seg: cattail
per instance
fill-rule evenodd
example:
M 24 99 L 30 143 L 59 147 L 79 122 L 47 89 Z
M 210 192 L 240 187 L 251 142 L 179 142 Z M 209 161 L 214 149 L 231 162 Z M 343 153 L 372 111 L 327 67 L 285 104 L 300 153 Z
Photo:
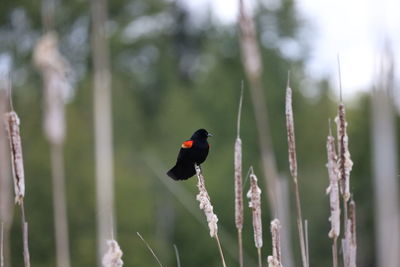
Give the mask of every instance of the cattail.
M 234 152 L 234 161 L 235 189 L 235 218 L 236 228 L 241 230 L 243 227 L 243 196 L 242 173 L 242 142 L 240 137 L 238 136 L 235 143 Z
M 5 122 L 9 140 L 11 156 L 12 167 L 12 171 L 14 183 L 15 198 L 15 202 L 20 205 L 22 204 L 25 193 L 25 189 L 24 170 L 23 163 L 22 148 L 19 128 L 20 122 L 18 115 L 13 111 L 12 111 L 5 114 Z
M 242 239 L 243 217 L 243 192 L 242 169 L 242 141 L 240 137 L 240 124 L 243 95 L 243 80 L 242 82 L 241 91 L 238 111 L 237 124 L 237 136 L 234 147 L 234 178 L 235 184 L 234 182 L 235 188 L 235 222 L 238 234 L 239 252 L 239 266 L 243 267 L 243 248 Z
M 104 256 L 103 255 L 102 263 L 104 267 L 118 267 L 123 266 L 123 262 L 121 258 L 122 258 L 123 253 L 117 241 L 113 240 L 108 240 L 107 243 L 108 249 Z
M 65 137 L 65 112 L 64 105 L 71 96 L 72 94 L 72 88 L 69 76 L 70 72 L 70 66 L 63 56 L 59 53 L 57 36 L 53 31 L 43 36 L 36 44 L 33 57 L 35 65 L 39 68 L 42 74 L 44 82 L 45 111 L 44 114 L 44 132 L 51 143 L 55 144 L 59 144 L 63 142 Z
M 257 182 L 257 178 L 253 171 L 251 167 L 250 180 L 250 188 L 246 196 L 250 199 L 249 203 L 249 207 L 252 208 L 252 212 L 253 226 L 255 246 L 257 249 L 259 266 L 262 267 L 261 254 L 261 249 L 263 245 L 262 232 L 261 208 L 261 190 L 258 186 Z
M 254 81 L 259 79 L 262 71 L 262 65 L 260 53 L 259 48 L 257 44 L 257 39 L 255 27 L 252 18 L 248 15 L 246 11 L 242 0 L 240 0 L 239 3 L 240 12 L 239 15 L 239 25 L 241 32 L 242 59 L 247 75 L 249 79 Z
M 334 119 L 337 125 L 338 145 L 338 152 L 339 156 L 338 160 L 338 164 L 340 176 L 340 185 L 341 193 L 346 203 L 350 198 L 350 173 L 352 169 L 353 163 L 350 157 L 350 153 L 348 147 L 347 124 L 345 117 L 345 108 L 343 103 L 340 103 L 338 109 L 338 116 Z
M 300 197 L 297 175 L 297 168 L 296 149 L 295 142 L 294 123 L 292 103 L 292 91 L 289 85 L 289 74 L 288 77 L 286 92 L 286 97 L 285 110 L 287 130 L 288 146 L 288 151 L 290 171 L 291 175 L 293 179 L 295 196 L 296 203 L 297 219 L 297 224 L 300 243 L 301 254 L 303 267 L 309 267 L 307 257 L 303 223 L 301 210 Z
M 291 88 L 287 85 L 286 94 L 286 101 L 285 110 L 287 127 L 288 149 L 289 161 L 290 171 L 291 175 L 296 183 L 297 183 L 297 169 L 296 148 L 295 144 L 294 123 L 293 115 L 292 102 L 292 92 Z
M 256 176 L 252 171 L 250 175 L 250 189 L 247 194 L 247 196 L 250 200 L 249 203 L 249 207 L 252 208 L 253 227 L 254 233 L 254 239 L 256 248 L 260 248 L 263 246 L 262 233 L 261 209 L 261 190 L 258 186 L 257 181 L 258 181 Z
M 271 267 L 282 267 L 281 259 L 281 255 L 280 234 L 280 229 L 281 227 L 280 222 L 278 219 L 274 219 L 271 223 L 272 244 L 272 256 L 268 256 L 268 266 Z
M 337 158 L 334 141 L 334 137 L 330 134 L 327 139 L 327 153 L 328 161 L 327 165 L 329 177 L 330 184 L 326 191 L 326 192 L 330 197 L 330 206 L 331 214 L 330 219 L 331 225 L 331 229 L 329 232 L 329 237 L 335 239 L 340 235 L 340 211 L 339 188 L 338 183 L 339 177 L 339 173 L 337 165 Z
M 196 197 L 200 204 L 199 206 L 201 210 L 203 210 L 206 216 L 210 232 L 210 236 L 216 239 L 223 266 L 226 267 L 226 265 L 224 257 L 219 239 L 218 234 L 218 228 L 217 224 L 218 220 L 217 215 L 213 211 L 213 207 L 211 204 L 210 198 L 206 189 L 205 184 L 205 180 L 200 168 L 196 163 L 195 167 L 197 178 L 198 176 L 198 181 L 197 185 L 199 192 Z
M 204 177 L 201 172 L 200 167 L 196 165 L 196 172 L 198 179 L 197 188 L 198 186 L 199 192 L 196 197 L 196 198 L 200 203 L 200 209 L 203 210 L 206 216 L 211 237 L 215 237 L 216 236 L 218 232 L 218 228 L 217 224 L 218 220 L 217 216 L 215 215 L 213 211 L 213 207 L 210 201 L 210 198 L 206 189 Z

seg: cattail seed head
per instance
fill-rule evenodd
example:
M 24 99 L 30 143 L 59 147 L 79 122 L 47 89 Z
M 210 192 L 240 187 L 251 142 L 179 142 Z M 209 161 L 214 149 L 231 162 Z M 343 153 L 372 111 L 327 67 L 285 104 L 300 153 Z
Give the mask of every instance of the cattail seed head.
M 217 216 L 215 215 L 213 211 L 213 207 L 211 204 L 210 198 L 206 189 L 204 176 L 203 176 L 200 168 L 196 163 L 195 167 L 198 180 L 197 186 L 199 190 L 199 192 L 196 197 L 200 204 L 199 205 L 200 209 L 203 210 L 206 216 L 211 237 L 216 237 L 218 232 L 218 228 L 217 224 L 218 220 Z
M 289 163 L 290 167 L 290 171 L 291 175 L 296 183 L 297 183 L 297 168 L 296 149 L 295 144 L 294 123 L 293 115 L 292 102 L 292 92 L 291 88 L 287 85 L 286 94 L 285 112 L 286 118 L 287 131 L 288 145 Z
M 338 116 L 334 119 L 337 125 L 338 145 L 338 152 L 339 156 L 338 160 L 338 164 L 340 175 L 340 185 L 341 193 L 343 197 L 346 202 L 350 199 L 350 173 L 352 169 L 353 163 L 350 157 L 350 154 L 348 146 L 347 123 L 345 119 L 345 108 L 343 103 L 339 103 Z
M 269 267 L 282 267 L 281 259 L 281 255 L 280 234 L 280 229 L 281 227 L 280 222 L 278 219 L 274 219 L 271 223 L 272 244 L 272 256 L 268 256 L 268 261 Z
M 238 229 L 242 229 L 243 227 L 243 195 L 242 172 L 242 142 L 240 138 L 241 137 L 237 137 L 235 144 L 234 155 L 234 162 L 235 190 L 235 218 L 236 228 Z
M 345 235 L 343 241 L 342 239 L 343 245 L 343 254 L 344 258 L 345 266 L 352 267 L 356 267 L 356 255 L 357 251 L 356 234 L 356 206 L 354 200 L 351 200 L 349 204 L 348 216 Z
M 122 258 L 123 253 L 117 241 L 113 240 L 108 240 L 107 243 L 108 249 L 104 256 L 103 255 L 102 263 L 104 267 L 119 267 L 123 266 L 123 262 L 121 258 Z
M 44 113 L 44 131 L 48 140 L 54 144 L 59 144 L 63 142 L 65 137 L 65 112 L 64 105 L 72 95 L 72 88 L 70 76 L 71 69 L 69 64 L 61 54 L 58 49 L 58 42 L 57 35 L 53 32 L 49 32 L 39 39 L 35 47 L 33 59 L 36 66 L 42 74 L 44 85 L 45 108 Z
M 262 65 L 259 49 L 257 42 L 257 38 L 254 23 L 252 19 L 248 14 L 245 9 L 243 1 L 241 0 L 239 8 L 239 25 L 240 29 L 241 47 L 244 66 L 248 77 L 252 80 L 256 80 L 260 78 L 262 70 Z
M 334 138 L 333 136 L 329 135 L 327 139 L 327 153 L 328 161 L 327 165 L 330 185 L 327 189 L 327 193 L 330 197 L 330 205 L 331 217 L 330 215 L 331 229 L 328 236 L 331 238 L 337 238 L 340 234 L 340 210 L 339 187 L 338 183 L 339 179 L 339 171 L 337 165 L 337 157 L 335 149 Z
M 25 194 L 25 188 L 24 171 L 22 149 L 19 126 L 20 122 L 18 115 L 13 111 L 12 111 L 5 114 L 5 118 L 4 118 L 9 140 L 11 156 L 12 170 L 13 178 L 14 182 L 15 200 L 17 204 L 21 205 Z
M 261 189 L 258 187 L 256 175 L 252 172 L 251 171 L 250 178 L 250 189 L 247 194 L 247 197 L 250 199 L 249 203 L 249 207 L 252 208 L 253 227 L 255 244 L 256 248 L 261 248 L 263 245 L 262 232 L 261 209 Z

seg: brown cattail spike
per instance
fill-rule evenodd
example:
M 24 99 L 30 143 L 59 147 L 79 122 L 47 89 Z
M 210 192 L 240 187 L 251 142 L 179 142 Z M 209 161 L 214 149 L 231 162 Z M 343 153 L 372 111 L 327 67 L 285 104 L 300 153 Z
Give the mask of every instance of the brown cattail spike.
M 5 114 L 5 122 L 9 140 L 11 156 L 12 165 L 12 169 L 14 184 L 15 198 L 15 202 L 20 205 L 22 204 L 25 193 L 25 189 L 24 170 L 23 163 L 22 148 L 19 128 L 20 122 L 18 115 L 13 111 L 12 111 Z
M 280 230 L 281 226 L 279 221 L 278 219 L 274 219 L 271 223 L 272 244 L 272 256 L 268 256 L 268 266 L 271 267 L 282 267 L 281 251 L 280 238 Z
M 287 127 L 288 145 L 289 158 L 290 170 L 292 176 L 296 183 L 297 183 L 297 168 L 296 149 L 295 144 L 294 123 L 292 105 L 292 92 L 291 88 L 287 85 L 286 94 L 286 103 L 285 110 Z
M 346 202 L 350 199 L 350 173 L 352 169 L 353 163 L 351 160 L 348 145 L 347 127 L 347 123 L 345 117 L 345 108 L 343 103 L 339 103 L 338 114 L 335 120 L 337 125 L 338 145 L 338 152 L 339 156 L 338 160 L 338 164 L 340 175 L 340 185 L 341 193 L 343 197 Z
M 258 180 L 252 169 L 250 176 L 250 189 L 247 194 L 247 196 L 250 200 L 249 202 L 249 206 L 252 210 L 253 224 L 254 236 L 255 244 L 256 248 L 260 248 L 263 246 L 262 233 L 261 209 L 261 190 L 258 186 L 257 182 Z
M 340 207 L 339 190 L 338 183 L 339 177 L 339 173 L 337 165 L 337 157 L 335 149 L 334 137 L 330 134 L 327 139 L 327 153 L 328 161 L 327 165 L 329 177 L 329 186 L 326 191 L 330 198 L 330 208 L 331 214 L 330 219 L 331 225 L 331 229 L 329 233 L 329 238 L 337 238 L 340 234 Z
M 243 81 L 242 83 L 241 94 L 240 98 L 238 114 L 237 125 L 237 137 L 235 142 L 234 151 L 234 166 L 235 188 L 235 218 L 236 228 L 241 230 L 243 227 L 243 195 L 242 172 L 242 141 L 240 137 L 240 123 L 241 111 L 243 95 Z

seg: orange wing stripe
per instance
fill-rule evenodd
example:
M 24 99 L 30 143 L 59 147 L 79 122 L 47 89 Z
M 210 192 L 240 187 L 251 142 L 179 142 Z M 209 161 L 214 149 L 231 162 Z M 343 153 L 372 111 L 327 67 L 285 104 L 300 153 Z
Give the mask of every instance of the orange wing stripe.
M 191 148 L 193 144 L 193 141 L 192 140 L 188 140 L 188 141 L 183 142 L 181 147 L 184 148 Z

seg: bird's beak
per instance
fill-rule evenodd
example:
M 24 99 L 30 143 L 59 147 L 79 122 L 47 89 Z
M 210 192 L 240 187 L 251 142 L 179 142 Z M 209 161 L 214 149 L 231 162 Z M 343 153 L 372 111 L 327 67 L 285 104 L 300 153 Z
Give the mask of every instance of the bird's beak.
M 207 134 L 208 137 L 212 137 L 213 135 L 210 133 Z

